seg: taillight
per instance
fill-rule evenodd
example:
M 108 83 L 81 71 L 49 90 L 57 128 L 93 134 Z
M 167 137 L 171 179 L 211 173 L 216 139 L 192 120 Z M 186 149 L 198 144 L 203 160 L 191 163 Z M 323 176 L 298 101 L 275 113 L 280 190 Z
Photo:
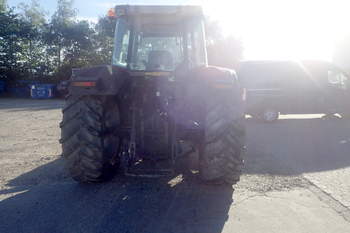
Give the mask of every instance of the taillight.
M 71 84 L 72 86 L 83 87 L 94 87 L 96 86 L 96 82 L 72 82 Z

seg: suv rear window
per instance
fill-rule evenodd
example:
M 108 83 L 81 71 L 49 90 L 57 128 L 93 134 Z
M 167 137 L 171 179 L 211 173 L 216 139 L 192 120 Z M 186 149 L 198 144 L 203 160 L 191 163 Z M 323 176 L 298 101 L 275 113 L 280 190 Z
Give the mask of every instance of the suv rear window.
M 282 88 L 293 83 L 299 82 L 303 80 L 308 77 L 307 71 L 303 69 L 303 67 L 297 63 L 293 62 L 245 62 L 247 63 L 242 63 L 240 68 L 238 71 L 238 76 L 241 81 L 246 88 L 255 89 L 265 89 Z

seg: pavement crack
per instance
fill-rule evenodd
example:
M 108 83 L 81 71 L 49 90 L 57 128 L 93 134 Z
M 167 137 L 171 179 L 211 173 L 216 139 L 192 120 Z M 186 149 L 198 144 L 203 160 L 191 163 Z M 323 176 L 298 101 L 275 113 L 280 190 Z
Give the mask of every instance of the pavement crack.
M 237 206 L 247 201 L 256 197 L 270 197 L 265 193 L 260 193 L 252 195 L 251 195 L 236 202 L 233 202 L 233 206 Z
M 347 221 L 350 222 L 350 209 L 346 206 L 336 199 L 331 195 L 322 189 L 314 183 L 308 179 L 304 177 L 305 180 L 310 184 L 308 187 L 308 189 L 318 197 L 321 201 L 329 206 Z

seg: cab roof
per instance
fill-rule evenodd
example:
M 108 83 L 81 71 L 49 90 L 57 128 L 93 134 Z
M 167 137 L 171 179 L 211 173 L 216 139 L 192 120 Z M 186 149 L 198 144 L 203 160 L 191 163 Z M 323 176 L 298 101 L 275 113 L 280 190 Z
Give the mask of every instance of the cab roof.
M 146 16 L 155 15 L 173 15 L 176 17 L 202 16 L 203 16 L 203 11 L 201 6 L 190 5 L 172 6 L 166 5 L 168 6 L 152 5 L 117 5 L 115 8 L 115 12 L 117 17 L 122 15 L 131 16 L 135 16 L 142 15 Z

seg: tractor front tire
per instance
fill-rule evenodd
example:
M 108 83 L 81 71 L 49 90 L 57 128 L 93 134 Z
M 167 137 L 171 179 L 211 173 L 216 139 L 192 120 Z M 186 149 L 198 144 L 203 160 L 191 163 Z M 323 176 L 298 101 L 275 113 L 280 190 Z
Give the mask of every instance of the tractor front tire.
M 237 183 L 240 179 L 244 162 L 243 157 L 245 149 L 245 123 L 244 114 L 238 115 L 241 103 L 235 104 L 231 101 L 238 97 L 228 94 L 228 96 L 220 94 L 211 99 L 207 105 L 207 110 L 205 122 L 205 130 L 202 142 L 199 148 L 199 155 L 200 175 L 203 180 L 209 183 L 213 183 L 233 185 Z
M 66 166 L 72 178 L 77 181 L 83 183 L 102 182 L 112 178 L 116 170 L 118 163 L 117 156 L 119 144 L 119 138 L 112 133 L 119 124 L 119 113 L 117 105 L 108 97 L 86 96 L 79 97 L 69 96 L 66 101 L 66 105 L 63 110 L 63 119 L 60 125 L 61 129 L 61 134 L 62 154 L 66 161 Z

